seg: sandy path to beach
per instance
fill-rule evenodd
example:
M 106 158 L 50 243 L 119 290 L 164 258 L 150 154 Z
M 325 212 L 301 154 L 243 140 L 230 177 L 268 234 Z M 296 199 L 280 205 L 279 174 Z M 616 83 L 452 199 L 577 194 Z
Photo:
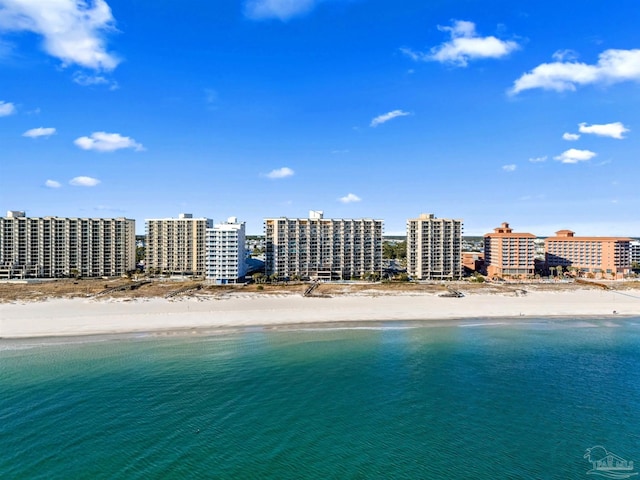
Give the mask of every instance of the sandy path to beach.
M 432 294 L 348 295 L 325 298 L 306 298 L 299 295 L 278 295 L 242 294 L 223 297 L 188 297 L 175 300 L 158 299 L 128 300 L 57 299 L 40 302 L 0 304 L 0 337 L 6 338 L 156 331 L 196 328 L 238 327 L 254 325 L 266 326 L 305 323 L 448 319 L 555 316 L 601 316 L 640 315 L 640 291 L 610 291 L 589 289 L 566 291 L 533 291 L 523 295 L 471 294 L 461 298 L 443 298 Z

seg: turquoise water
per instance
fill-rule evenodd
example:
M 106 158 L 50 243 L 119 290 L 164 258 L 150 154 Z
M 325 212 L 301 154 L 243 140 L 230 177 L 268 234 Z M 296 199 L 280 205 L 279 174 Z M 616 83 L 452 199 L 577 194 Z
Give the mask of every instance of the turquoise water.
M 396 322 L 360 328 L 270 331 L 257 328 L 223 335 L 90 337 L 74 339 L 0 340 L 0 479 L 46 478 L 163 479 L 219 478 L 260 479 L 396 478 L 551 479 L 595 478 L 586 473 L 592 466 L 583 456 L 586 448 L 598 445 L 640 465 L 640 318 L 549 321 L 544 319 L 500 325 L 483 320 L 435 325 Z

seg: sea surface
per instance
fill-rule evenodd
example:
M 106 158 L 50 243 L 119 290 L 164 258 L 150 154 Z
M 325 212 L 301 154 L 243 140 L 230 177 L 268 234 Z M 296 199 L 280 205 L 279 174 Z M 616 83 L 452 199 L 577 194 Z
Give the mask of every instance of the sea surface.
M 128 335 L 54 339 L 0 340 L 0 479 L 569 479 L 604 478 L 585 455 L 587 448 L 601 446 L 607 452 L 640 465 L 640 318 L 554 320 L 528 318 L 497 321 L 482 319 L 453 322 L 393 322 L 368 325 L 290 329 L 254 328 L 221 334 Z

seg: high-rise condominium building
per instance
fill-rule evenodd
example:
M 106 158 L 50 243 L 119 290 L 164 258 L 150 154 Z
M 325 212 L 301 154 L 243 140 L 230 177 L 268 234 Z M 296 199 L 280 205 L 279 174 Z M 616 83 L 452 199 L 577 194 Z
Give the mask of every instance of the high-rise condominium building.
M 245 248 L 245 222 L 239 223 L 236 217 L 231 217 L 225 222 L 206 229 L 206 279 L 218 284 L 225 284 L 243 282 L 247 271 Z
M 206 230 L 214 225 L 212 220 L 207 218 L 193 218 L 192 214 L 183 213 L 177 218 L 153 219 L 146 219 L 146 244 L 145 267 L 148 273 L 161 273 L 204 276 L 206 271 Z
M 462 220 L 452 219 L 438 219 L 432 214 L 422 214 L 417 218 L 407 220 L 407 272 L 413 279 L 425 280 L 460 279 L 462 275 Z
M 0 278 L 54 278 L 74 276 L 92 277 L 119 276 L 135 269 L 135 223 L 134 219 L 118 218 L 71 218 L 51 217 L 33 218 L 20 211 L 9 211 L 6 217 L 0 219 Z
M 640 240 L 633 240 L 630 244 L 630 260 L 632 265 L 636 264 L 640 266 Z
M 621 237 L 575 237 L 573 231 L 567 230 L 559 230 L 554 237 L 545 238 L 546 267 L 562 267 L 565 271 L 574 270 L 577 275 L 588 274 L 609 277 L 616 277 L 631 273 L 631 238 Z
M 486 273 L 490 277 L 503 277 L 507 276 L 521 278 L 532 277 L 535 273 L 535 236 L 530 233 L 515 233 L 510 227 L 506 222 L 492 232 L 484 235 L 484 252 Z
M 330 280 L 362 278 L 369 274 L 382 275 L 382 243 L 383 221 L 371 219 L 325 219 L 322 211 L 311 211 L 308 218 L 269 218 L 264 220 L 266 253 L 265 268 L 267 275 L 276 275 L 280 278 L 288 278 L 298 276 L 303 279 L 314 278 Z

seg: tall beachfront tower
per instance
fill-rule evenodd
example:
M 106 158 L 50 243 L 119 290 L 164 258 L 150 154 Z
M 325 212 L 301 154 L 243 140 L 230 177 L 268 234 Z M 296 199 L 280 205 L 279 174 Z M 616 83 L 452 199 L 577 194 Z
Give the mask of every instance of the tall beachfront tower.
M 204 276 L 206 269 L 206 230 L 213 226 L 213 220 L 206 218 L 193 218 L 192 214 L 182 213 L 178 218 L 146 219 L 146 246 L 145 267 L 148 273 L 161 273 L 185 275 Z
M 630 243 L 630 261 L 632 265 L 636 264 L 640 265 L 640 240 L 632 240 Z
M 280 278 L 291 278 L 296 276 L 305 279 L 337 280 L 344 279 L 360 279 L 372 274 L 380 278 L 382 271 L 382 245 L 383 221 L 372 219 L 324 219 L 322 211 L 311 211 L 308 218 L 268 218 L 264 220 L 265 240 L 266 247 L 265 270 L 267 275 L 276 275 Z
M 510 228 L 508 223 L 504 222 L 500 227 L 494 229 L 493 233 L 484 234 L 485 269 L 488 277 L 506 277 L 523 278 L 532 277 L 535 273 L 535 242 L 536 236 L 530 233 L 516 233 Z
M 93 218 L 27 217 L 23 211 L 9 211 L 6 217 L 0 219 L 0 278 L 54 278 L 76 276 L 88 277 L 119 276 L 135 269 L 135 223 L 134 219 L 118 218 Z
M 407 220 L 407 272 L 410 277 L 420 280 L 431 280 L 460 279 L 462 275 L 462 237 L 463 221 L 458 219 L 440 219 L 431 214 L 422 214 L 417 218 Z
M 561 267 L 566 271 L 573 270 L 577 276 L 590 276 L 606 278 L 619 278 L 631 272 L 631 247 L 632 239 L 624 237 L 576 237 L 572 230 L 559 230 L 554 237 L 545 238 L 545 249 L 546 267 L 553 268 Z
M 245 244 L 245 222 L 238 222 L 237 217 L 231 217 L 225 222 L 217 224 L 206 230 L 206 279 L 216 284 L 229 284 L 243 282 L 247 271 Z

